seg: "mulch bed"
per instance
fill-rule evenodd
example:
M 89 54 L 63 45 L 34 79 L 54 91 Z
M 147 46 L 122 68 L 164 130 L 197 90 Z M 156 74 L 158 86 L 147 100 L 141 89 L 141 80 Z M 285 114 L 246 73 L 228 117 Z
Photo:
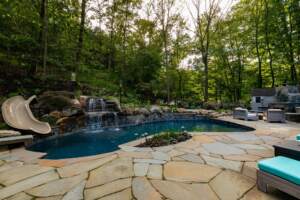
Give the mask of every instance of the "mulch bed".
M 155 135 L 151 138 L 147 138 L 146 136 L 146 140 L 145 142 L 138 145 L 136 146 L 139 147 L 156 147 L 165 146 L 173 144 L 177 144 L 177 143 L 185 141 L 191 138 L 192 137 L 189 133 L 185 132 L 176 133 L 172 132 L 164 132 L 157 135 Z

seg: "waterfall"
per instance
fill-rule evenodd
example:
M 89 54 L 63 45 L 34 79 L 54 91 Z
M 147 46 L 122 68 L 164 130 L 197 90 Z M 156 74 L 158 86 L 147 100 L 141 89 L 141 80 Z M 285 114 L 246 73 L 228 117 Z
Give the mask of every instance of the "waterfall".
M 87 108 L 87 112 L 93 112 L 95 110 L 96 106 L 96 102 L 94 98 L 89 98 L 88 101 Z
M 86 126 L 88 129 L 95 130 L 102 129 L 102 121 L 101 117 L 102 117 L 101 115 L 87 114 L 86 122 Z
M 119 122 L 118 113 L 112 108 L 111 103 L 109 105 L 105 99 L 95 97 L 91 97 L 87 99 L 86 106 L 86 125 L 88 129 L 96 130 L 100 130 L 104 127 L 117 127 L 119 126 Z
M 106 109 L 106 104 L 104 100 L 105 99 L 100 99 L 101 109 L 101 111 L 105 111 Z
M 119 121 L 118 114 L 115 112 L 113 112 L 114 118 L 114 126 L 117 128 L 114 130 L 119 130 L 119 127 L 118 129 L 119 125 Z

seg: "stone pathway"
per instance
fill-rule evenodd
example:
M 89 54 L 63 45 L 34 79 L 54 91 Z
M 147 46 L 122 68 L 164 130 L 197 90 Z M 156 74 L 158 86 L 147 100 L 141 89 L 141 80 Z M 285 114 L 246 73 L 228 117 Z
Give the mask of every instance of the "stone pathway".
M 165 199 L 174 200 L 232 200 L 236 199 L 251 200 L 294 199 L 289 196 L 276 190 L 272 191 L 268 194 L 262 193 L 256 189 L 256 168 L 258 160 L 274 156 L 272 145 L 283 140 L 294 139 L 295 135 L 300 132 L 300 126 L 292 123 L 281 124 L 267 123 L 262 121 L 256 122 L 240 121 L 227 117 L 223 119 L 256 128 L 256 131 L 233 133 L 193 133 L 192 139 L 172 146 L 153 148 L 137 148 L 133 146 L 139 142 L 136 141 L 121 145 L 121 149 L 115 152 L 88 157 L 72 159 L 54 160 L 44 160 L 38 159 L 45 154 L 27 151 L 22 148 L 12 150 L 0 149 L 0 199 L 19 200 L 29 200 L 33 199 L 46 200 L 79 200 L 83 199 L 92 200 L 96 199 L 107 200 L 161 200 Z

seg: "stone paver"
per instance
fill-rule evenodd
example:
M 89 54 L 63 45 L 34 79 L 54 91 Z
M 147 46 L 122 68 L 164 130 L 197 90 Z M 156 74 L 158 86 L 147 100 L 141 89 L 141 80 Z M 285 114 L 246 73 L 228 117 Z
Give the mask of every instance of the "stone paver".
M 138 163 L 142 163 L 157 164 L 163 164 L 167 162 L 164 160 L 150 159 L 134 159 L 134 162 Z
M 148 172 L 149 164 L 150 163 L 135 163 L 134 166 L 134 175 L 137 176 L 146 176 L 147 172 Z
M 258 191 L 255 185 L 257 162 L 258 160 L 274 156 L 274 151 L 272 145 L 283 140 L 294 139 L 296 134 L 300 131 L 299 125 L 290 123 L 283 124 L 267 123 L 262 121 L 250 122 L 226 117 L 225 120 L 256 128 L 256 131 L 225 133 L 194 133 L 192 139 L 175 145 L 151 148 L 138 148 L 131 145 L 138 145 L 142 141 L 135 141 L 122 145 L 122 149 L 110 153 L 78 158 L 55 160 L 42 160 L 38 158 L 44 154 L 27 151 L 23 148 L 10 150 L 6 148 L 0 147 L 0 199 L 21 200 L 69 200 L 96 199 L 109 200 L 150 199 L 183 200 L 192 199 L 207 200 L 221 199 L 264 200 L 279 199 L 292 200 L 293 198 L 277 190 L 269 190 L 267 194 Z
M 125 157 L 138 158 L 147 159 L 151 159 L 152 157 L 151 153 L 149 152 L 124 152 L 122 151 L 118 153 L 119 157 Z
M 32 200 L 33 198 L 34 197 L 30 196 L 23 192 L 21 192 L 17 194 L 6 199 L 7 200 Z
M 111 182 L 118 179 L 131 177 L 134 175 L 133 170 L 133 168 L 132 159 L 128 158 L 119 158 L 115 160 L 102 166 L 96 169 L 91 171 L 90 174 L 89 178 L 86 184 L 86 187 L 92 187 L 110 182 Z
M 11 168 L 0 173 L 0 183 L 7 186 L 8 185 L 10 185 L 25 179 L 51 170 L 54 168 L 48 167 L 42 167 L 38 165 L 25 165 L 19 167 Z
M 230 155 L 224 156 L 225 161 L 226 160 L 241 161 L 256 161 L 261 159 L 261 157 L 255 155 L 245 154 L 243 155 Z
M 59 178 L 58 174 L 53 171 L 50 171 L 33 177 L 28 178 L 13 185 L 8 186 L 2 189 L 0 189 L 0 199 L 2 199 L 13 195 L 18 193 L 29 189 L 48 182 L 55 180 Z
M 216 143 L 204 144 L 202 145 L 206 151 L 207 151 L 214 154 L 227 155 L 245 154 L 245 151 L 239 148 L 237 148 L 231 145 L 218 142 L 214 142 Z
M 83 173 L 91 170 L 105 164 L 117 158 L 116 154 L 111 156 L 108 156 L 100 159 L 84 162 L 72 164 L 61 168 L 58 168 L 58 173 L 59 173 L 61 177 L 69 177 Z
M 77 185 L 72 189 L 68 192 L 66 194 L 63 198 L 62 200 L 82 200 L 83 198 L 83 193 L 86 182 L 85 180 L 83 181 Z
M 111 195 L 109 195 L 99 199 L 100 200 L 132 200 L 132 193 L 131 188 L 128 188 L 120 192 L 115 193 Z
M 255 185 L 255 181 L 252 180 L 238 173 L 227 170 L 225 171 L 224 171 L 216 177 L 209 183 L 212 188 L 216 193 L 220 199 L 225 200 L 231 200 L 240 198 L 244 193 L 250 189 Z
M 172 145 L 168 145 L 170 146 L 165 146 L 152 148 L 156 151 L 164 152 L 167 153 L 165 152 L 169 152 L 175 147 Z
M 214 193 L 211 189 L 208 184 L 188 184 L 169 181 L 155 180 L 151 181 L 153 185 L 161 194 L 170 199 L 175 200 L 218 200 L 217 196 Z
M 21 160 L 26 163 L 32 163 L 38 159 L 46 155 L 46 153 L 40 152 L 27 151 L 26 149 L 22 148 L 15 148 L 17 149 L 12 149 L 10 153 L 11 156 L 17 158 L 19 160 Z
M 14 168 L 24 165 L 23 162 L 17 161 L 12 161 L 14 162 L 4 163 L 4 164 L 0 166 L 0 172 L 2 172 L 12 168 Z
M 133 152 L 137 150 L 139 148 L 136 147 L 124 145 L 120 145 L 119 147 L 121 147 L 119 148 L 126 152 Z
M 62 195 L 66 194 L 69 191 L 74 188 L 74 187 L 85 179 L 86 179 L 88 175 L 87 173 L 84 173 L 73 177 L 65 178 L 49 182 L 45 184 L 26 191 L 26 193 L 27 193 L 33 196 L 40 197 L 46 197 Z
M 233 146 L 243 149 L 250 150 L 248 149 L 261 150 L 265 150 L 266 148 L 260 145 L 250 144 L 233 144 Z
M 219 173 L 222 170 L 216 167 L 188 162 L 179 162 L 173 161 L 175 162 L 170 162 L 164 165 L 164 177 L 168 180 L 178 181 L 185 182 L 208 182 Z
M 275 144 L 280 141 L 280 139 L 276 137 L 272 136 L 260 136 L 260 137 L 265 143 L 270 144 Z
M 128 179 L 122 179 L 111 182 L 104 185 L 99 186 L 84 190 L 84 196 L 86 200 L 91 200 L 98 199 L 107 195 L 122 191 L 123 190 L 128 188 L 131 187 L 131 178 L 126 178 Z
M 179 156 L 184 154 L 186 153 L 176 150 L 172 149 L 174 150 L 172 150 L 169 152 L 168 153 L 170 157 L 174 157 Z
M 193 150 L 195 151 L 195 152 L 200 154 L 203 155 L 210 155 L 210 153 L 201 146 L 202 147 L 199 147 Z
M 193 140 L 201 143 L 213 143 L 215 142 L 215 138 L 214 140 L 213 138 L 206 135 L 195 135 L 193 138 Z
M 62 198 L 62 196 L 60 195 L 59 196 L 45 197 L 37 198 L 34 200 L 61 200 Z
M 152 155 L 154 159 L 159 160 L 167 161 L 171 160 L 169 155 L 166 153 L 158 151 L 154 151 L 153 153 L 152 151 Z
M 185 154 L 181 156 L 179 156 L 179 157 L 186 161 L 191 161 L 189 162 L 204 164 L 204 163 L 203 159 L 199 156 L 194 154 L 188 153 L 189 154 Z
M 227 134 L 227 137 L 229 137 L 237 141 L 244 142 L 258 142 L 258 143 L 260 142 L 260 138 L 255 135 L 251 133 L 241 132 L 233 132 L 229 134 Z
M 253 155 L 259 156 L 265 158 L 275 157 L 274 156 L 274 151 L 272 150 L 247 150 L 248 154 Z
M 144 177 L 137 177 L 133 179 L 132 186 L 133 193 L 134 197 L 138 200 L 162 200 L 163 198 L 152 186 L 148 180 Z
M 240 172 L 242 168 L 243 164 L 243 163 L 239 161 L 225 160 L 220 158 L 216 158 L 207 156 L 202 155 L 204 156 L 202 156 L 205 161 L 208 165 L 210 165 L 226 169 L 230 169 L 234 171 Z
M 255 180 L 256 180 L 257 167 L 257 163 L 255 162 L 245 162 L 243 167 L 242 174 L 251 178 Z
M 162 165 L 157 165 L 151 164 L 149 167 L 147 175 L 148 178 L 153 179 L 162 179 Z

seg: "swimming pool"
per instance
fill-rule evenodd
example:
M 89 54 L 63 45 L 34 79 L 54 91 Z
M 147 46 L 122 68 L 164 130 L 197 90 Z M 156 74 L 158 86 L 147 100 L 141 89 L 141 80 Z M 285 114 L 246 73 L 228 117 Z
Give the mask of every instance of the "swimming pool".
M 182 120 L 177 120 L 154 122 L 130 126 L 126 126 L 118 129 L 114 128 L 94 130 L 84 129 L 75 133 L 49 138 L 34 144 L 28 148 L 29 150 L 42 152 L 46 152 L 48 154 L 43 158 L 52 159 L 72 158 L 76 157 L 96 155 L 97 154 L 110 152 L 118 149 L 119 145 L 135 140 L 141 137 L 142 134 L 147 133 L 150 135 L 165 131 L 175 132 L 180 130 L 206 132 L 244 132 L 254 130 L 251 128 L 232 123 L 222 121 L 202 118 L 204 119 Z

